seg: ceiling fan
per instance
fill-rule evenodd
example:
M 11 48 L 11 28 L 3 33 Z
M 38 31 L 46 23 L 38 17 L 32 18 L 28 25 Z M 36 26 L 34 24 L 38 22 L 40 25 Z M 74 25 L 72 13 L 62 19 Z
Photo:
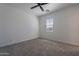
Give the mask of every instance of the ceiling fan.
M 36 3 L 38 4 L 30 8 L 33 9 L 37 7 L 41 7 L 40 8 L 43 12 L 44 10 L 42 6 L 43 5 L 49 4 L 47 3 Z

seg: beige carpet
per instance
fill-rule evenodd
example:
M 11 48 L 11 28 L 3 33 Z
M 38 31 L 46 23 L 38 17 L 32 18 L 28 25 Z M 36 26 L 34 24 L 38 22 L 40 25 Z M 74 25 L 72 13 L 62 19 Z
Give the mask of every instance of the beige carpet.
M 0 49 L 0 55 L 4 55 L 17 56 L 73 56 L 71 55 L 75 56 L 79 56 L 79 47 L 74 46 L 70 45 L 57 42 L 51 40 L 41 39 L 33 39 L 35 40 L 31 40 L 16 44 L 8 46 L 1 48 Z

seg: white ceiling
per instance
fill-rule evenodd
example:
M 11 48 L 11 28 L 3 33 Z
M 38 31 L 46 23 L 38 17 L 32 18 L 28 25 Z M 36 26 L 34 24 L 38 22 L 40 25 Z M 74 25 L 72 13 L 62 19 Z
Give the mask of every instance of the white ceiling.
M 29 9 L 32 7 L 36 5 L 36 3 L 6 3 L 8 4 L 3 4 L 5 5 L 16 8 L 23 10 L 27 13 L 30 14 L 39 16 L 37 15 L 43 15 L 47 13 L 53 12 L 57 10 L 65 7 L 71 5 L 71 3 L 49 3 L 46 5 L 42 5 L 45 11 L 44 11 L 45 12 L 41 11 L 39 7 L 33 9 Z M 45 10 L 49 10 L 49 12 L 48 12 Z

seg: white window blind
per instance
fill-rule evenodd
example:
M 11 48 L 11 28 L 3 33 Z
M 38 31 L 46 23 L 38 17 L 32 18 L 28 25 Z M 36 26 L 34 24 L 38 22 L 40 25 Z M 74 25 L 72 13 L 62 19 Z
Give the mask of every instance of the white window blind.
M 51 17 L 50 19 L 49 17 L 46 21 L 46 32 L 53 32 L 53 24 L 54 26 L 53 22 L 53 18 Z

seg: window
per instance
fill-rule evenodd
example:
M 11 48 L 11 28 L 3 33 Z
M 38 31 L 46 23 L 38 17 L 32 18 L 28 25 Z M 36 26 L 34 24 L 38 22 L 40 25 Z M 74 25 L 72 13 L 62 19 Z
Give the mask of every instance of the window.
M 53 18 L 50 18 L 46 20 L 46 32 L 53 32 Z

